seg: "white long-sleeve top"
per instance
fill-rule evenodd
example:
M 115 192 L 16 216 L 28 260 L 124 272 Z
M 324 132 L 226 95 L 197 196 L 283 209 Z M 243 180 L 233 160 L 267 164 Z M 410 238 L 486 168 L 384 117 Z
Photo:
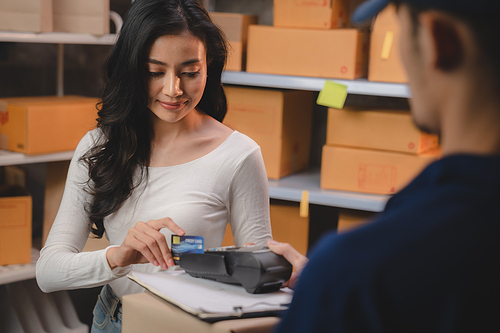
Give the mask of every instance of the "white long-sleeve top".
M 119 210 L 104 219 L 105 234 L 112 246 L 118 246 L 124 241 L 129 228 L 134 227 L 137 222 L 169 217 L 190 235 L 204 236 L 205 248 L 221 246 L 227 223 L 230 223 L 236 245 L 252 242 L 263 246 L 271 236 L 268 188 L 266 172 L 259 146 L 244 134 L 234 131 L 219 147 L 202 157 L 187 163 L 166 167 L 148 167 L 149 178 L 141 184 L 123 204 Z M 90 223 L 84 205 L 92 198 L 85 190 L 88 179 L 88 167 L 78 159 L 97 141 L 101 130 L 97 129 L 87 133 L 80 142 L 71 161 L 63 197 L 58 213 L 36 266 L 36 278 L 41 289 L 46 292 L 99 286 L 109 283 L 118 297 L 145 290 L 124 276 L 132 269 L 150 272 L 162 270 L 151 264 L 139 264 L 111 270 L 105 256 L 107 249 L 93 252 L 81 252 L 89 235 Z M 165 228 L 161 230 L 170 246 L 171 232 Z

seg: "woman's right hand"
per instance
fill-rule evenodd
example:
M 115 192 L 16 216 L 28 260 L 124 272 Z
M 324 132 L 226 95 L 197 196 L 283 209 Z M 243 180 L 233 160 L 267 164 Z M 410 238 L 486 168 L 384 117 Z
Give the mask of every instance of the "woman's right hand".
M 134 227 L 129 229 L 126 237 L 122 244 L 118 247 L 109 248 L 106 254 L 107 261 L 111 269 L 118 267 L 124 267 L 132 264 L 145 263 L 149 262 L 156 266 L 159 266 L 166 270 L 170 267 L 175 265 L 165 237 L 159 230 L 165 227 L 177 235 L 184 235 L 185 231 L 172 221 L 169 217 L 158 220 L 151 220 L 147 222 L 138 222 Z
M 268 240 L 267 245 L 274 253 L 282 255 L 291 263 L 295 270 L 292 274 L 290 278 L 283 286 L 288 288 L 294 289 L 296 285 L 300 275 L 303 269 L 308 262 L 308 258 L 301 254 L 288 243 L 284 243 L 278 242 L 274 240 Z

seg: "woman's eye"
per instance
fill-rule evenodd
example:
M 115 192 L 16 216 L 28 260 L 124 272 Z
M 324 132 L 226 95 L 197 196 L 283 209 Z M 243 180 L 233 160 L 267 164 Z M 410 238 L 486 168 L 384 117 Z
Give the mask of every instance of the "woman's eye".
M 201 73 L 198 71 L 194 72 L 183 72 L 182 74 L 188 77 L 189 78 L 194 78 Z
M 148 72 L 150 76 L 155 78 L 158 77 L 162 76 L 163 74 L 163 72 L 156 72 L 148 71 Z

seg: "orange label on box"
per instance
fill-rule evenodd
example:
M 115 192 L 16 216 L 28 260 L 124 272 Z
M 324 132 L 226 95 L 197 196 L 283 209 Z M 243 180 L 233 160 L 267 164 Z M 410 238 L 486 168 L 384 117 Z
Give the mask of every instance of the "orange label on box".
M 295 5 L 300 6 L 305 6 L 307 7 L 312 6 L 325 7 L 329 7 L 330 3 L 330 0 L 295 0 Z
M 395 166 L 387 165 L 369 164 L 361 163 L 359 166 L 358 176 L 359 186 L 359 190 L 372 191 L 377 191 L 393 193 L 396 191 L 397 179 L 397 169 Z

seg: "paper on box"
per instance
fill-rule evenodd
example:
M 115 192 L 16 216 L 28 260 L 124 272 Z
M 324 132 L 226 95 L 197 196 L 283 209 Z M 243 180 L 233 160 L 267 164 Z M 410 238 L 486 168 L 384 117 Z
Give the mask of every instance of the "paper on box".
M 330 78 L 347 79 L 355 79 L 366 75 L 368 49 L 367 48 L 367 34 L 354 29 L 334 29 L 328 30 L 287 28 L 252 25 L 249 29 L 249 36 L 247 58 L 247 72 Z
M 59 97 L 51 96 L 49 97 L 24 97 L 0 99 L 0 148 L 28 154 L 37 154 L 73 150 L 87 131 L 95 128 L 97 115 L 96 104 L 99 99 L 75 96 L 69 96 Z
M 252 24 L 257 24 L 258 18 L 256 15 L 249 15 L 234 13 L 227 13 L 211 12 L 210 15 L 214 23 L 220 27 L 225 34 L 229 42 L 228 59 L 227 64 L 225 69 L 232 71 L 241 71 L 245 70 L 246 64 L 247 43 L 248 37 L 248 27 Z
M 327 145 L 335 145 L 362 148 L 376 149 L 406 153 L 413 154 L 421 154 L 436 149 L 439 145 L 439 136 L 426 134 L 418 130 L 414 124 L 410 112 L 405 110 L 394 110 L 355 108 L 343 108 L 342 110 L 329 108 L 328 112 L 327 129 Z
M 97 35 L 109 34 L 110 28 L 110 4 L 109 0 L 53 0 L 54 15 L 54 31 L 62 32 L 81 33 L 87 33 Z
M 308 167 L 309 157 L 310 135 L 312 123 L 312 113 L 314 102 L 314 92 L 304 91 L 262 89 L 235 87 L 225 87 L 228 104 L 228 110 L 224 122 L 228 126 L 242 133 L 247 135 L 260 145 L 268 177 L 272 179 L 277 179 Z
M 372 30 L 371 37 L 368 77 L 370 81 L 405 83 L 409 81 L 401 59 L 400 52 L 400 29 L 395 7 L 391 4 L 377 16 Z
M 8 30 L 32 32 L 49 32 L 53 31 L 53 0 L 2 0 L 0 3 L 0 30 Z
M 0 265 L 22 264 L 31 262 L 32 232 L 32 201 L 30 196 L 20 196 L 18 197 L 6 197 L 0 198 Z
M 323 148 L 321 172 L 321 188 L 369 193 L 384 194 L 392 194 L 398 191 L 404 187 L 428 165 L 439 158 L 439 151 L 435 151 L 420 155 L 414 155 L 374 150 L 342 147 L 325 145 Z

